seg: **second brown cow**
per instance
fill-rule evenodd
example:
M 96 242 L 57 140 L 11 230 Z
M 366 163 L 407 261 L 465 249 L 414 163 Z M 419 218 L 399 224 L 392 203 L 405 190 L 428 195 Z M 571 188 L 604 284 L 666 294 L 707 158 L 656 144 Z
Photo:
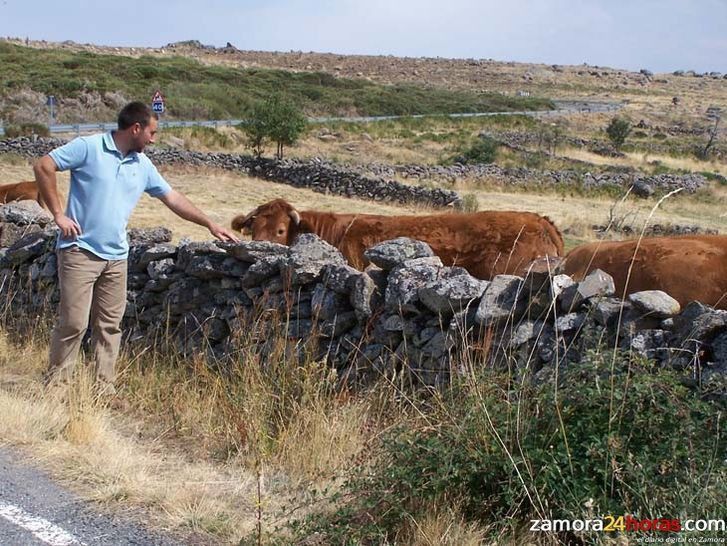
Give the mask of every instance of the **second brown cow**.
M 24 182 L 2 185 L 0 185 L 0 204 L 23 200 L 36 200 L 41 206 L 45 206 L 37 186 L 37 184 L 33 181 L 24 181 Z
M 727 309 L 727 236 L 713 235 L 690 235 L 691 236 L 645 238 L 641 240 L 613 241 L 609 242 L 603 241 L 578 246 L 568 253 L 560 267 L 563 272 L 578 280 L 594 269 L 601 269 L 613 277 L 617 296 L 645 290 L 661 290 L 672 296 L 683 306 L 692 301 L 698 301 L 722 309 Z
M 315 211 L 298 211 L 284 199 L 277 199 L 260 206 L 248 214 L 235 217 L 232 222 L 233 229 L 250 231 L 254 240 L 264 240 L 289 245 L 298 233 L 314 233 L 341 251 L 351 265 L 360 269 L 367 264 L 363 251 L 379 242 L 400 237 L 407 237 L 426 242 L 445 265 L 456 265 L 465 268 L 475 277 L 487 280 L 500 273 L 521 274 L 533 260 L 545 256 L 561 256 L 563 252 L 562 234 L 548 218 L 529 212 L 491 211 L 463 214 L 442 214 L 413 216 L 391 216 L 364 214 L 339 214 Z

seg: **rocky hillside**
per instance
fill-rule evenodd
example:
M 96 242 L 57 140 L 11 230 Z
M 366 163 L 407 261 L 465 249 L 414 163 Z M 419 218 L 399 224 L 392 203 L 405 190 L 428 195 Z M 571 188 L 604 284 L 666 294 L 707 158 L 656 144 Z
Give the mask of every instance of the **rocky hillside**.
M 565 99 L 624 100 L 628 104 L 627 111 L 635 117 L 669 125 L 693 126 L 705 123 L 704 115 L 709 107 L 717 107 L 727 111 L 727 76 L 719 73 L 699 74 L 688 70 L 667 74 L 653 74 L 647 67 L 638 72 L 584 64 L 573 66 L 503 62 L 490 59 L 461 59 L 350 55 L 294 51 L 283 52 L 243 51 L 230 44 L 222 48 L 206 46 L 195 40 L 173 43 L 157 48 L 114 47 L 75 43 L 71 41 L 56 43 L 8 38 L 9 42 L 36 48 L 52 48 L 136 57 L 146 55 L 154 57 L 184 56 L 196 59 L 205 64 L 230 66 L 239 68 L 260 67 L 299 71 L 321 71 L 343 77 L 366 79 L 380 83 L 409 83 L 453 89 L 487 91 Z

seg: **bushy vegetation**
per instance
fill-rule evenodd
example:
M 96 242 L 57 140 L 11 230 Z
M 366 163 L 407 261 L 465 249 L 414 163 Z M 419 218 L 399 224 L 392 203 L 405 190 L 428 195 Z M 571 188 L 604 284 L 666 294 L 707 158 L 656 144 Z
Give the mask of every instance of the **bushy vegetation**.
M 701 400 L 697 393 L 684 387 L 672 373 L 609 351 L 593 353 L 585 361 L 562 370 L 556 382 L 548 380 L 536 385 L 513 383 L 512 377 L 491 372 L 454 387 L 451 391 L 419 403 L 417 410 L 420 417 L 384 433 L 376 460 L 354 472 L 339 499 L 347 499 L 339 509 L 298 523 L 300 534 L 321 533 L 328 544 L 369 544 L 392 543 L 406 531 L 407 522 L 417 521 L 434 506 L 457 506 L 466 520 L 490 529 L 493 537 L 526 532 L 530 519 L 597 519 L 606 514 L 629 515 L 639 518 L 682 518 L 696 514 L 706 519 L 720 517 L 727 488 L 727 475 L 722 461 L 727 444 L 724 432 L 723 404 Z M 579 538 L 590 544 L 604 539 L 603 533 L 582 533 Z
M 727 177 L 718 173 L 714 173 L 709 171 L 703 171 L 699 173 L 707 179 L 712 181 L 716 181 L 720 185 L 727 186 Z
M 606 128 L 606 132 L 611 142 L 617 149 L 621 147 L 631 132 L 632 128 L 630 122 L 624 118 L 614 117 Z
M 247 136 L 249 145 L 257 156 L 262 155 L 267 141 L 276 143 L 276 157 L 282 160 L 284 147 L 294 145 L 306 129 L 307 121 L 302 111 L 294 102 L 279 94 L 274 94 L 266 100 L 254 104 L 247 116 L 246 122 L 239 127 Z
M 234 489 L 194 489 L 217 503 L 215 511 L 192 506 L 193 528 L 225 541 L 244 530 L 248 534 L 239 544 L 524 544 L 565 543 L 599 544 L 611 533 L 534 534 L 528 530 L 530 519 L 599 519 L 605 515 L 632 515 L 636 518 L 720 519 L 727 485 L 724 399 L 705 400 L 696 389 L 686 387 L 676 374 L 645 361 L 607 350 L 589 352 L 581 361 L 559 369 L 545 368 L 536 379 L 525 369 L 512 374 L 463 359 L 460 368 L 468 371 L 439 391 L 414 391 L 399 377 L 355 392 L 342 389 L 335 372 L 322 361 L 314 338 L 293 348 L 275 320 L 251 321 L 235 338 L 240 351 L 235 361 L 222 364 L 195 353 L 182 354 L 176 341 L 162 332 L 152 345 L 134 348 L 121 360 L 121 389 L 134 402 L 135 414 L 147 415 L 147 424 L 138 428 L 153 436 L 155 458 L 163 437 L 184 446 L 188 456 L 212 458 L 247 476 L 269 477 L 270 491 L 261 486 L 255 493 L 236 482 Z M 171 502 L 166 489 L 146 490 L 155 480 L 135 482 L 129 474 L 122 476 L 130 501 L 150 506 Z M 411 536 L 445 511 L 443 522 L 458 527 L 417 543 Z M 274 508 L 271 495 L 305 489 L 290 505 Z M 0 353 L 0 367 L 19 366 L 17 353 Z M 93 411 L 71 416 L 80 426 Z M 44 325 L 36 319 L 27 326 L 36 331 Z M 183 489 L 196 486 L 182 481 L 173 485 Z M 251 498 L 259 516 L 250 518 Z M 234 519 L 244 513 L 247 525 Z M 260 524 L 250 533 L 253 518 Z
M 499 146 L 499 142 L 493 138 L 488 136 L 481 136 L 476 139 L 453 158 L 452 161 L 467 164 L 473 164 L 492 163 L 496 161 Z
M 463 212 L 473 213 L 479 211 L 479 203 L 477 197 L 474 193 L 466 193 L 462 198 L 462 208 Z
M 50 135 L 49 128 L 45 125 L 38 123 L 23 123 L 21 124 L 17 124 L 9 125 L 4 128 L 6 138 L 14 138 L 22 136 L 29 136 L 36 135 L 42 137 L 47 137 Z
M 53 50 L 34 49 L 0 42 L 0 93 L 7 94 L 17 90 L 28 89 L 55 96 L 62 103 L 63 98 L 76 97 L 83 93 L 119 92 L 129 99 L 143 99 L 151 96 L 156 89 L 163 89 L 167 102 L 167 114 L 172 117 L 195 119 L 240 118 L 257 101 L 266 99 L 273 93 L 282 93 L 301 106 L 307 115 L 399 115 L 549 109 L 553 108 L 552 102 L 544 99 L 512 97 L 495 93 L 481 94 L 433 89 L 409 85 L 382 85 L 363 80 L 346 79 L 319 72 L 294 72 L 264 69 L 241 69 L 204 65 L 194 60 L 182 57 L 160 58 L 145 56 L 134 58 Z

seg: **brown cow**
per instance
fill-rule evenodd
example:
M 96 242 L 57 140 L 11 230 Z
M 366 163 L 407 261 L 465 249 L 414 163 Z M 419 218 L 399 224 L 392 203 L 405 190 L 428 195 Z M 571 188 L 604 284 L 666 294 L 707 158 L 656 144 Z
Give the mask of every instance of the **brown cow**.
M 363 250 L 379 242 L 400 237 L 408 237 L 426 242 L 445 265 L 457 265 L 465 268 L 475 277 L 487 280 L 500 273 L 522 273 L 533 260 L 546 255 L 561 256 L 563 252 L 562 235 L 549 219 L 531 212 L 489 211 L 465 214 L 443 214 L 416 216 L 391 216 L 364 214 L 340 214 L 312 211 L 298 211 L 284 199 L 277 199 L 260 206 L 247 215 L 239 215 L 232 220 L 233 230 L 251 230 L 253 240 L 264 240 L 289 245 L 298 233 L 314 233 L 339 249 L 352 266 L 362 268 L 367 264 Z
M 4 185 L 0 185 L 0 204 L 9 203 L 13 201 L 26 200 L 36 200 L 40 205 L 44 207 L 44 203 L 37 186 L 36 182 L 32 181 L 26 181 L 17 183 Z
M 579 280 L 594 269 L 601 269 L 613 277 L 618 296 L 623 296 L 630 265 L 633 261 L 626 294 L 646 290 L 661 290 L 672 296 L 683 306 L 692 301 L 698 301 L 722 309 L 727 309 L 727 236 L 713 235 L 691 235 L 687 236 L 644 238 L 640 241 L 634 240 L 590 243 L 576 247 L 567 254 L 560 266 L 561 271 Z

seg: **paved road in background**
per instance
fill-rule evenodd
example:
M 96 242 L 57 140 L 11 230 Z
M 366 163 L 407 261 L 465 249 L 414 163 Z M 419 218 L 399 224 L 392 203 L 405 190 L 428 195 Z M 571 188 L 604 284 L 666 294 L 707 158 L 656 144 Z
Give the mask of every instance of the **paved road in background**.
M 484 117 L 504 115 L 524 115 L 536 117 L 546 117 L 577 113 L 595 113 L 614 112 L 623 108 L 623 104 L 616 102 L 568 101 L 552 101 L 557 107 L 553 110 L 496 112 L 478 113 L 465 113 L 443 114 L 442 117 Z M 48 126 L 51 134 L 83 133 L 113 130 L 117 128 L 116 122 L 105 122 L 101 123 L 71 124 L 57 124 Z M 166 120 L 162 117 L 159 128 L 204 126 L 214 128 L 244 124 L 246 120 L 239 119 L 186 121 L 182 120 Z M 327 117 L 309 118 L 308 122 L 312 124 L 334 122 L 363 123 L 409 118 L 437 117 L 432 115 L 411 115 L 409 116 L 381 116 L 359 117 Z M 4 129 L 0 126 L 0 136 L 4 136 Z
M 82 500 L 57 485 L 44 473 L 22 462 L 19 452 L 6 448 L 0 448 L 0 545 L 25 546 L 117 545 L 122 546 L 170 546 L 184 544 L 167 537 L 156 535 L 138 525 L 114 516 L 97 512 L 91 504 Z

